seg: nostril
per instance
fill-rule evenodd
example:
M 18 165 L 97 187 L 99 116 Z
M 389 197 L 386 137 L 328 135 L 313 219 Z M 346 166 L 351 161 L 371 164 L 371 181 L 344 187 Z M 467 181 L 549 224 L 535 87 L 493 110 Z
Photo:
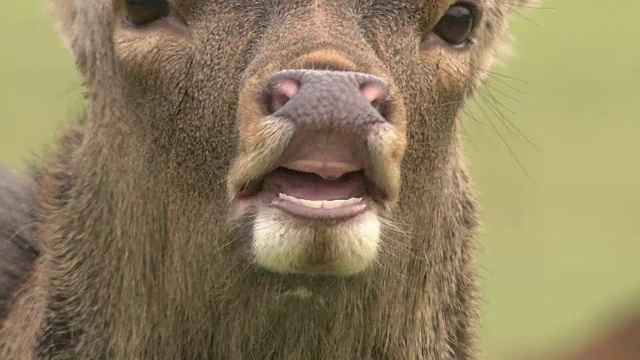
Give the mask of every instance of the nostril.
M 362 126 L 383 121 L 393 122 L 396 107 L 390 89 L 384 79 L 371 74 L 343 71 L 305 69 L 279 70 L 266 80 L 258 95 L 259 109 L 267 115 L 272 115 L 301 124 L 315 125 L 325 124 Z
M 389 107 L 388 94 L 386 88 L 374 82 L 369 82 L 361 85 L 360 88 L 361 93 L 366 100 L 370 103 L 372 107 L 376 109 L 385 119 L 389 116 Z
M 272 86 L 270 95 L 269 104 L 269 109 L 271 113 L 274 113 L 280 109 L 292 98 L 298 93 L 300 86 L 297 80 L 286 78 L 279 81 Z

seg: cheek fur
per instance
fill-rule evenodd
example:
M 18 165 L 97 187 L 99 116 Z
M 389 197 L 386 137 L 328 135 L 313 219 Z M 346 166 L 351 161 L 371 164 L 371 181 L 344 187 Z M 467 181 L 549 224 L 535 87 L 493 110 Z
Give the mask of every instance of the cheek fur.
M 421 61 L 424 67 L 434 69 L 430 72 L 433 76 L 432 85 L 436 87 L 431 92 L 445 94 L 449 98 L 456 94 L 462 94 L 469 83 L 472 74 L 471 67 L 471 54 L 467 51 L 454 51 L 443 48 L 435 48 L 422 55 Z
M 152 98 L 164 98 L 168 101 L 178 103 L 178 98 L 184 91 L 188 85 L 188 79 L 193 57 L 193 47 L 188 38 L 165 31 L 154 31 L 142 32 L 129 29 L 123 25 L 116 28 L 114 35 L 114 44 L 116 69 L 120 71 L 123 78 L 127 79 L 125 85 L 128 91 L 134 91 L 135 98 L 147 99 Z M 145 111 L 153 111 L 153 109 L 145 109 Z

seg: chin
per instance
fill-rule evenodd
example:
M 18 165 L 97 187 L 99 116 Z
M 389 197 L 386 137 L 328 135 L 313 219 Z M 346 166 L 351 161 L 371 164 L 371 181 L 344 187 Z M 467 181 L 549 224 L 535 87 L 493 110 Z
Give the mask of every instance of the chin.
M 373 264 L 378 252 L 380 240 L 380 221 L 374 210 L 366 208 L 347 218 L 337 218 L 318 220 L 302 217 L 277 207 L 264 207 L 257 212 L 253 225 L 252 253 L 255 263 L 261 267 L 278 274 L 291 274 L 349 276 L 363 272 Z

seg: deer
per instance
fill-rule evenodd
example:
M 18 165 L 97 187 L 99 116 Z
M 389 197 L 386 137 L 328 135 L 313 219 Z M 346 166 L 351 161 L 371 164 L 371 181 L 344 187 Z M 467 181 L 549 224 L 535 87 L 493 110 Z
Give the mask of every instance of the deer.
M 1 302 L 0 359 L 476 359 L 479 306 L 478 277 L 474 259 L 481 214 L 466 164 L 459 126 L 466 105 L 486 80 L 511 40 L 509 26 L 516 10 L 531 5 L 531 0 L 120 0 L 102 1 L 49 0 L 59 35 L 73 56 L 88 102 L 85 113 L 66 127 L 28 173 L 0 171 L 0 245 Z

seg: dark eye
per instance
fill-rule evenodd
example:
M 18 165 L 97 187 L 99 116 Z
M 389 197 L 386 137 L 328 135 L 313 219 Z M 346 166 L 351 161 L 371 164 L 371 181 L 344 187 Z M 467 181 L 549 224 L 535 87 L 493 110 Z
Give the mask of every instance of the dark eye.
M 476 7 L 468 3 L 459 3 L 450 7 L 433 29 L 433 33 L 440 37 L 440 38 L 454 46 L 461 45 L 467 42 L 477 20 L 477 11 Z
M 141 26 L 146 25 L 169 15 L 170 11 L 170 7 L 167 0 L 124 0 L 124 6 L 127 19 L 135 25 Z

